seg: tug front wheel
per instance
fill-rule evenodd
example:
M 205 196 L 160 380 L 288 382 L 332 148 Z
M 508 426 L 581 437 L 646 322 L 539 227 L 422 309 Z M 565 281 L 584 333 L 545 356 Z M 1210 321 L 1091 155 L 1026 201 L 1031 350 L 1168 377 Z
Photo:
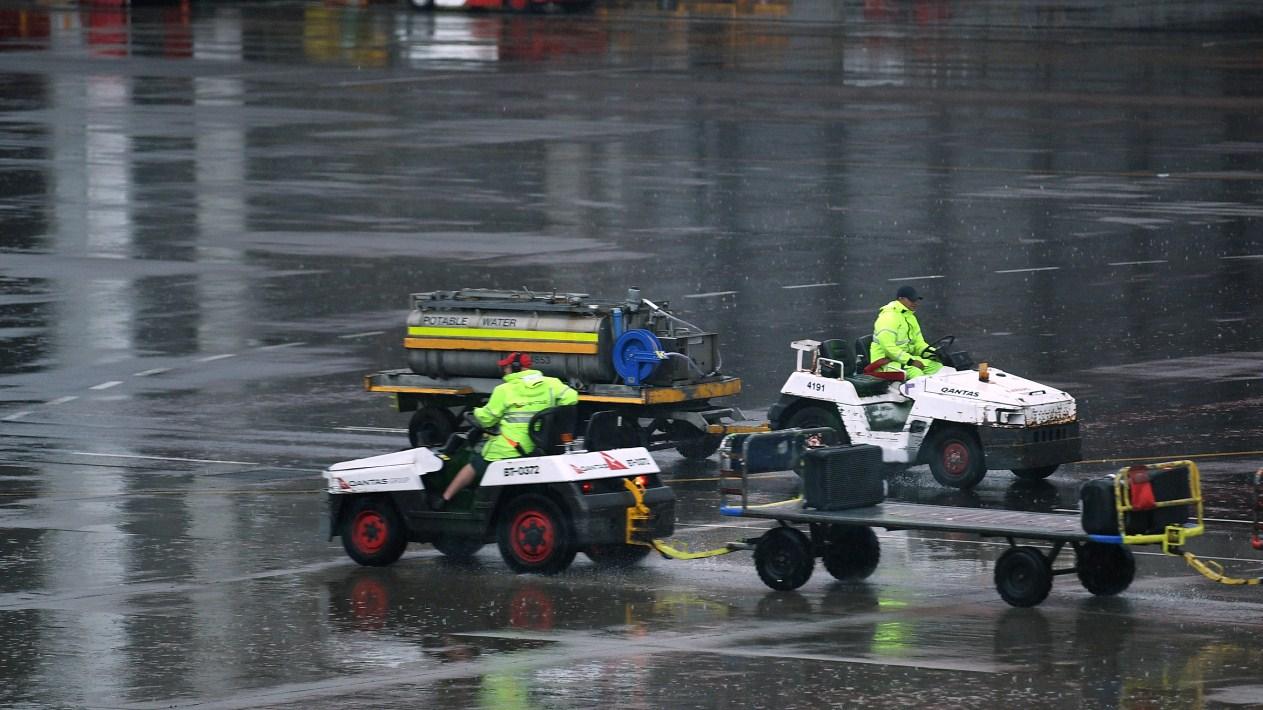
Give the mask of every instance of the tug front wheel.
M 349 505 L 341 520 L 340 535 L 345 551 L 357 563 L 367 566 L 387 566 L 397 561 L 404 551 L 408 543 L 406 532 L 402 521 L 390 499 L 373 496 L 358 496 Z
M 518 498 L 511 503 L 498 525 L 498 545 L 503 559 L 512 570 L 519 573 L 555 574 L 566 569 L 572 563 L 577 551 L 573 543 L 570 525 L 556 504 L 542 495 L 528 494 Z
M 933 434 L 928 442 L 929 464 L 933 476 L 941 485 L 963 489 L 973 488 L 982 480 L 986 473 L 986 469 L 983 451 L 975 433 L 967 428 L 954 426 L 941 429 Z

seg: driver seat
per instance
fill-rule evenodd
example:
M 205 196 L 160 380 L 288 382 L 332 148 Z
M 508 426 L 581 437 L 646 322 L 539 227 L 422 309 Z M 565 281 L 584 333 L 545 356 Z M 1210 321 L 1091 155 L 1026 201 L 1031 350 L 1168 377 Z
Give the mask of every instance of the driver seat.
M 859 337 L 855 342 L 857 361 L 856 367 L 861 369 L 861 373 L 889 382 L 904 382 L 906 377 L 905 372 L 899 371 L 880 372 L 876 369 L 884 365 L 889 361 L 884 359 L 874 362 L 869 362 L 873 337 L 870 333 L 869 335 Z
M 832 363 L 821 363 L 820 375 L 826 377 L 836 377 L 840 376 L 854 386 L 858 395 L 862 397 L 884 394 L 888 391 L 889 383 L 887 378 L 875 377 L 863 372 L 857 372 L 855 352 L 845 340 L 833 339 L 822 342 L 819 347 L 820 357 L 841 362 L 841 374 L 835 371 L 839 368 Z
M 577 417 L 577 405 L 566 405 L 542 410 L 533 415 L 528 424 L 528 432 L 535 449 L 531 455 L 556 455 L 564 452 L 564 444 L 573 440 Z

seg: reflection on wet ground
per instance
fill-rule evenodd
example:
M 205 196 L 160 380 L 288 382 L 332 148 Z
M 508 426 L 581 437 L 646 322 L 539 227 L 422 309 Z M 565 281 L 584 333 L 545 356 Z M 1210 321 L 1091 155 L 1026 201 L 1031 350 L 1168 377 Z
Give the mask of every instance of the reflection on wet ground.
M 791 339 L 859 336 L 899 284 L 927 293 L 920 320 L 932 335 L 954 332 L 974 357 L 1076 395 L 1089 459 L 1036 483 L 994 470 L 974 492 L 939 489 L 922 466 L 889 478 L 895 500 L 1046 512 L 1075 510 L 1078 483 L 1136 461 L 1198 456 L 1213 530 L 1196 547 L 1243 576 L 1263 571 L 1249 540 L 1249 474 L 1263 463 L 1263 333 L 1255 305 L 1263 298 L 1258 8 L 1248 2 L 1048 5 L 907 0 L 603 3 L 589 13 L 416 12 L 396 3 L 176 3 L 148 6 L 0 3 L 0 679 L 0 705 L 16 707 L 395 707 L 731 707 L 901 707 L 931 699 L 948 706 L 1187 707 L 1260 704 L 1257 588 L 1215 587 L 1173 559 L 1142 551 L 1137 582 L 1121 598 L 1094 599 L 1066 576 L 1039 609 L 1009 609 L 990 586 L 1003 541 L 881 530 L 883 564 L 865 584 L 838 584 L 822 568 L 796 593 L 769 593 L 744 552 L 688 564 L 653 558 L 626 573 L 599 572 L 584 560 L 559 578 L 513 577 L 489 545 L 471 566 L 451 565 L 420 544 L 391 569 L 356 568 L 326 536 L 318 470 L 332 462 L 403 447 L 402 414 L 360 388 L 363 373 L 402 365 L 398 344 L 409 292 L 479 286 L 619 294 L 630 285 L 719 334 L 726 368 L 746 383 L 735 404 L 762 415 L 792 365 Z M 679 497 L 679 538 L 698 549 L 759 534 L 765 524 L 718 517 L 713 464 L 661 456 Z M 761 481 L 760 502 L 797 495 L 798 479 L 787 473 Z

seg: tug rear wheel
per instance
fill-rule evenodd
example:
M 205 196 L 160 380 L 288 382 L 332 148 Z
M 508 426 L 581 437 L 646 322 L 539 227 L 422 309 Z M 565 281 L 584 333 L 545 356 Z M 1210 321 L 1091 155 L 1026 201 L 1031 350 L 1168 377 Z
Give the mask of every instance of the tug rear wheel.
M 523 573 L 556 574 L 566 569 L 572 562 L 577 552 L 573 543 L 570 525 L 556 504 L 541 495 L 527 494 L 513 501 L 500 521 L 498 528 L 498 545 L 504 561 L 514 572 Z
M 589 546 L 584 552 L 597 566 L 607 568 L 625 568 L 633 566 L 643 560 L 652 552 L 652 548 L 646 546 L 622 544 L 601 544 Z
M 1055 464 L 1046 466 L 1016 469 L 1012 469 L 1012 472 L 1015 476 L 1024 480 L 1041 480 L 1045 479 L 1051 475 L 1057 470 L 1059 466 Z
M 1110 596 L 1118 594 L 1126 590 L 1134 578 L 1135 572 L 1135 559 L 1131 550 L 1121 545 L 1092 542 L 1087 542 L 1076 549 L 1076 573 L 1083 587 L 1096 596 Z
M 805 404 L 797 407 L 785 420 L 780 428 L 785 429 L 798 428 L 802 429 L 828 427 L 837 431 L 839 435 L 839 445 L 849 445 L 849 436 L 844 427 L 839 413 L 835 405 L 818 404 Z
M 1027 546 L 1015 546 L 1005 551 L 996 562 L 994 573 L 994 582 L 1001 597 L 1009 604 L 1016 607 L 1033 607 L 1045 600 L 1051 591 L 1053 577 L 1050 563 L 1038 548 Z
M 759 540 L 754 549 L 754 560 L 759 577 L 769 587 L 776 590 L 784 591 L 796 589 L 806 583 L 813 571 L 814 559 L 809 541 L 803 533 L 794 528 L 781 526 L 768 530 Z

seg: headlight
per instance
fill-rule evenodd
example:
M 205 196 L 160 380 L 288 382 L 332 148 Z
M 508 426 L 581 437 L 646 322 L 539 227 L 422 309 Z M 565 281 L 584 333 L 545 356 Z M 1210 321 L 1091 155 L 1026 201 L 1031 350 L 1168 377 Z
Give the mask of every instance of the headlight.
M 1018 410 L 1004 409 L 997 409 L 995 422 L 1002 425 L 1017 426 L 1021 426 L 1025 425 L 1025 418 L 1024 413 Z

